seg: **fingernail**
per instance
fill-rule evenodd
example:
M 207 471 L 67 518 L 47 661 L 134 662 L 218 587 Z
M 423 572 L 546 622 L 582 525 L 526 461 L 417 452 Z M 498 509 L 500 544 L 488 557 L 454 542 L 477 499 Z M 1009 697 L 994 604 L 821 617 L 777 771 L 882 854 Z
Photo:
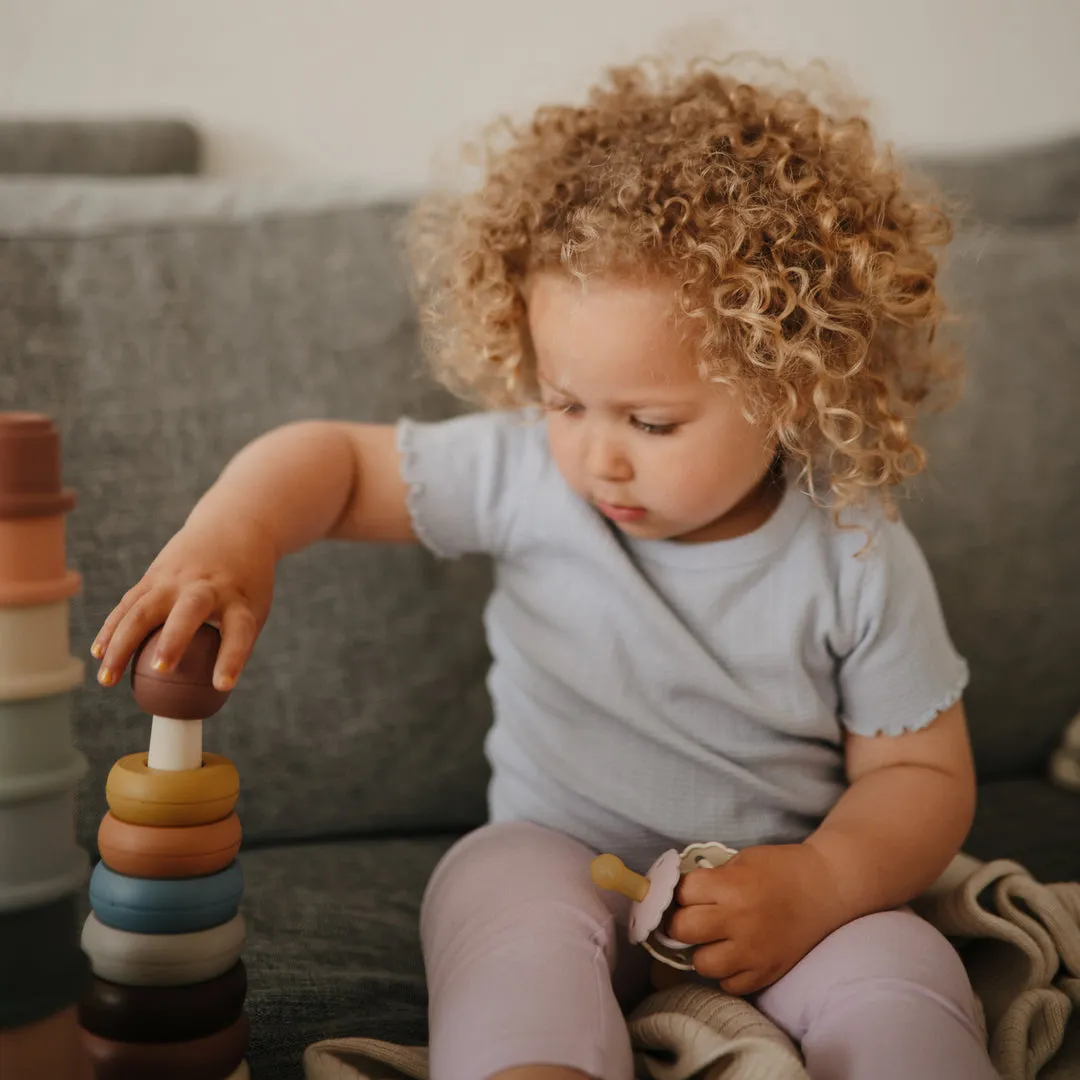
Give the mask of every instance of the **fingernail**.
M 160 656 L 155 656 L 151 665 L 154 670 L 158 672 L 165 672 L 170 668 L 165 659 Z
M 103 686 L 111 686 L 115 681 L 114 674 L 110 668 L 104 667 L 99 669 L 97 677 L 99 683 Z
M 95 659 L 101 660 L 103 653 L 103 649 L 97 640 L 92 645 L 90 649 L 91 656 Z
M 230 691 L 235 685 L 235 677 L 229 674 L 224 674 L 215 679 L 216 688 L 220 691 Z

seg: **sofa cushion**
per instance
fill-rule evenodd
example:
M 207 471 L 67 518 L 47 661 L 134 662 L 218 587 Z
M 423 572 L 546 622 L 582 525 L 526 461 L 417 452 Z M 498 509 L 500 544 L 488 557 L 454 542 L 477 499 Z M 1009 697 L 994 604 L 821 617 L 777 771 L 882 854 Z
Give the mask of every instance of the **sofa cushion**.
M 1066 723 L 1080 708 L 1080 561 L 1076 552 L 1080 526 L 1080 430 L 1076 418 L 1080 379 L 1080 229 L 1015 229 L 968 230 L 957 238 L 947 271 L 947 287 L 966 323 L 960 329 L 970 368 L 962 404 L 925 423 L 930 469 L 913 488 L 901 510 L 922 543 L 934 571 L 954 640 L 971 664 L 972 678 L 966 698 L 978 764 L 983 779 L 1041 769 Z
M 1018 148 L 1011 148 L 973 154 L 927 156 L 914 162 L 922 172 L 945 191 L 960 219 L 1002 225 L 1045 225 L 1075 223 L 1080 217 L 1080 135 Z
M 200 143 L 198 133 L 190 123 L 176 120 L 103 119 L 99 120 L 79 119 L 25 120 L 9 119 L 0 121 L 0 174 L 135 176 L 196 173 L 199 167 Z
M 1027 868 L 1038 880 L 1048 883 L 1080 880 L 1080 798 L 1074 793 L 1062 790 L 1037 777 L 1028 777 L 980 783 L 975 821 L 964 847 L 965 851 L 985 861 L 1001 858 L 1013 859 Z
M 432 870 L 455 837 L 438 837 L 352 841 L 244 851 L 241 856 L 247 884 L 243 909 L 249 928 L 244 958 L 250 974 L 247 1007 L 254 1027 L 249 1063 L 260 1080 L 291 1080 L 299 1076 L 303 1047 L 322 1038 L 351 1035 L 375 1037 L 397 1043 L 426 1043 L 426 992 L 418 929 L 421 897 Z
M 258 434 L 289 419 L 318 416 L 390 421 L 404 411 L 423 418 L 445 415 L 454 405 L 422 377 L 413 307 L 394 259 L 392 235 L 402 208 L 364 205 L 238 209 L 225 189 L 157 182 L 31 185 L 12 181 L 6 192 L 38 190 L 54 217 L 29 209 L 22 218 L 0 196 L 0 405 L 51 412 L 63 437 L 65 481 L 80 497 L 68 523 L 70 563 L 84 575 L 84 590 L 71 606 L 72 647 L 82 657 L 107 611 L 136 580 L 235 451 Z M 490 716 L 484 683 L 488 658 L 479 617 L 490 575 L 482 560 L 439 564 L 420 548 L 327 544 L 283 561 L 274 609 L 247 671 L 223 710 L 206 725 L 205 747 L 233 758 L 241 775 L 240 815 L 249 839 L 419 828 L 460 829 L 483 820 L 486 768 L 480 747 Z M 149 726 L 125 683 L 107 692 L 89 681 L 76 710 L 76 740 L 92 762 L 81 791 L 80 840 L 90 846 L 104 810 L 105 776 L 116 758 L 147 746 Z

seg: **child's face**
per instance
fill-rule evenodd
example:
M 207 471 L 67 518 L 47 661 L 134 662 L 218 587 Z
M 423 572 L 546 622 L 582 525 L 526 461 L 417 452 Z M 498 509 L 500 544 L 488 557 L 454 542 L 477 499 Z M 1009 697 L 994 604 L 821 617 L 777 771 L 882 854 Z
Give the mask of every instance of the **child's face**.
M 705 382 L 696 371 L 694 345 L 680 335 L 673 318 L 672 288 L 590 279 L 583 295 L 580 284 L 565 275 L 547 272 L 531 276 L 526 291 L 529 325 L 538 364 L 538 374 L 553 458 L 569 485 L 628 534 L 643 539 L 715 540 L 741 535 L 761 525 L 774 508 L 777 492 L 763 483 L 777 448 L 764 426 L 753 426 L 744 417 L 734 392 L 723 386 Z

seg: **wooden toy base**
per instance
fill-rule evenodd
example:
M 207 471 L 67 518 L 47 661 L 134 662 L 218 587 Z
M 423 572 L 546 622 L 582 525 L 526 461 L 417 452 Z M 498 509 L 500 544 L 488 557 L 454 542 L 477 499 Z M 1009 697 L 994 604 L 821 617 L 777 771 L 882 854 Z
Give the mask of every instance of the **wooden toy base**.
M 158 1043 L 121 1042 L 102 1038 L 82 1030 L 82 1041 L 92 1061 L 96 1080 L 129 1080 L 133 1077 L 152 1077 L 156 1080 L 219 1080 L 232 1075 L 243 1064 L 250 1037 L 250 1024 L 246 1014 L 242 1014 L 232 1025 L 210 1036 L 182 1042 Z
M 107 1039 L 144 1042 L 180 1042 L 209 1035 L 231 1025 L 243 1011 L 247 988 L 246 967 L 239 961 L 223 975 L 217 978 L 188 986 L 162 987 L 139 987 L 125 986 L 94 978 L 80 1004 L 79 1017 L 81 1026 L 91 1033 Z

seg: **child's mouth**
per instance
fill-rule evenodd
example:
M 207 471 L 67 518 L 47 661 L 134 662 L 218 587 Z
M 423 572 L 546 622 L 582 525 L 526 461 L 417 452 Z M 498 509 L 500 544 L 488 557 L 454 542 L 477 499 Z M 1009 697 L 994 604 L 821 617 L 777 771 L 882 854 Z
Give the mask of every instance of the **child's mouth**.
M 607 517 L 614 521 L 623 523 L 636 521 L 644 517 L 646 512 L 644 508 L 637 507 L 623 506 L 597 501 L 595 504 L 598 510 Z

